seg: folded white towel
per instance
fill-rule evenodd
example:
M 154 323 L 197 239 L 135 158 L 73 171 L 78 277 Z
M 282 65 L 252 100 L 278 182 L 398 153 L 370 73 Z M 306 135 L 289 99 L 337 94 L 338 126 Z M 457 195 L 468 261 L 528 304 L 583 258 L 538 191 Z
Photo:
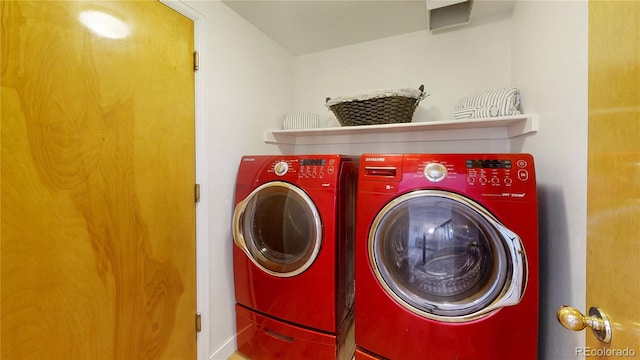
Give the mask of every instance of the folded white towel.
M 471 95 L 461 99 L 455 107 L 453 114 L 456 119 L 473 118 L 479 118 L 501 116 L 519 115 L 520 93 L 518 88 L 504 88 Z
M 457 109 L 453 111 L 454 118 L 459 119 L 480 118 L 495 117 L 499 116 L 499 112 L 498 107 L 494 106 L 475 106 L 477 107 L 472 107 Z
M 319 114 L 315 113 L 293 112 L 289 112 L 285 114 L 283 121 L 283 129 L 300 129 L 315 128 L 319 127 Z

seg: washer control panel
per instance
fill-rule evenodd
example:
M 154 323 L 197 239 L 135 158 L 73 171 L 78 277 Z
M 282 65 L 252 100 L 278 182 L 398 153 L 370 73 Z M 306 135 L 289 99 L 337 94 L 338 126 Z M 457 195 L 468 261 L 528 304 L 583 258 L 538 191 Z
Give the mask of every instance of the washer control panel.
M 513 184 L 514 180 L 520 182 L 526 182 L 529 178 L 529 162 L 524 159 L 510 160 L 512 159 L 466 159 L 466 180 L 469 185 L 480 184 L 480 185 L 509 186 Z
M 416 164 L 418 173 L 415 176 L 423 177 L 430 182 L 435 183 L 441 182 L 445 180 L 451 180 L 458 179 L 463 175 L 468 185 L 506 186 L 510 186 L 515 182 L 526 182 L 530 176 L 530 165 L 528 161 L 524 159 L 494 159 L 472 158 L 465 158 L 463 162 L 458 158 L 456 162 L 446 158 L 439 159 L 435 157 L 431 159 L 421 161 Z
M 533 157 L 529 154 L 514 154 L 504 153 L 502 154 L 363 154 L 360 161 L 359 188 L 368 191 L 393 192 L 404 191 L 419 188 L 445 189 L 477 196 L 496 198 L 524 199 L 529 194 L 535 194 L 536 186 L 534 163 Z

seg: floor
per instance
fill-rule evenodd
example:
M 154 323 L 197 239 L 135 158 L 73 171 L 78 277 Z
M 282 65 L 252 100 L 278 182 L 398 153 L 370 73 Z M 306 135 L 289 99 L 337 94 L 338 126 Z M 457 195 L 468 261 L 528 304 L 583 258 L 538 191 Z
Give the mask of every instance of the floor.
M 250 360 L 242 355 L 236 352 L 237 353 L 232 354 L 227 360 Z

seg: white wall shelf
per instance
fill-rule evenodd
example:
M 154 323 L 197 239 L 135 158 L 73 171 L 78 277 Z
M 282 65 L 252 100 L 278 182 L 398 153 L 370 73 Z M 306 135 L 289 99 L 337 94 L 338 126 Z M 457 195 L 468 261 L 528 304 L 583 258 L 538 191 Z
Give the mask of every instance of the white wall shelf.
M 538 130 L 537 119 L 532 115 L 520 115 L 516 116 L 460 120 L 451 120 L 427 122 L 354 126 L 323 128 L 277 130 L 265 132 L 265 143 L 295 145 L 341 144 L 358 143 L 445 141 L 468 140 L 509 139 L 527 134 L 534 133 Z

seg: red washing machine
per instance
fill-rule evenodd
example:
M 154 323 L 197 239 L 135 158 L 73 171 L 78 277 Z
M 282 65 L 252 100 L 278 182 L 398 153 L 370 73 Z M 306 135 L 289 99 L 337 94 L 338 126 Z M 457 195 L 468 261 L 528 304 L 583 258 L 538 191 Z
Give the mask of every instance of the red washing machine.
M 355 321 L 356 359 L 513 360 L 537 359 L 538 314 L 538 225 L 536 184 L 533 157 L 527 154 L 364 154 L 360 160 L 357 206 L 356 241 L 356 282 Z
M 355 205 L 358 163 L 359 158 L 340 155 L 281 155 L 277 156 L 243 156 L 237 178 L 233 224 L 234 245 L 233 250 L 238 351 L 253 360 L 266 359 L 336 359 L 353 355 L 353 339 L 347 341 L 346 337 L 353 322 Z M 351 351 L 346 347 L 345 343 L 351 344 Z

